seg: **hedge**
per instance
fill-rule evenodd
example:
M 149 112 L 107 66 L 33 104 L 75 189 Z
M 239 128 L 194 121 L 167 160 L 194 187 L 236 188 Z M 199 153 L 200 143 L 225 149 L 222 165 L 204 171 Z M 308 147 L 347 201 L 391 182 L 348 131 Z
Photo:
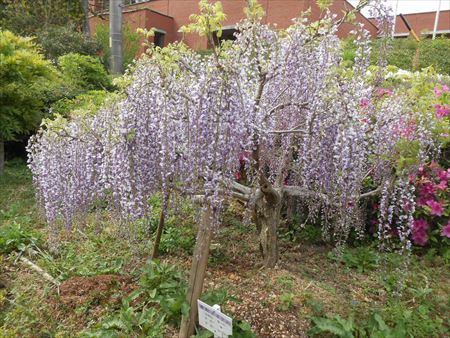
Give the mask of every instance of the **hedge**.
M 405 70 L 416 71 L 431 66 L 439 73 L 444 74 L 450 74 L 450 39 L 446 38 L 438 38 L 434 40 L 428 39 L 424 39 L 419 42 L 409 39 L 397 39 L 389 41 L 389 45 L 387 58 L 388 64 L 393 65 Z M 355 54 L 355 47 L 352 41 L 346 39 L 343 43 L 344 61 L 344 65 L 351 65 Z M 372 44 L 373 53 L 371 63 L 377 65 L 379 56 L 377 52 L 382 41 L 376 39 Z

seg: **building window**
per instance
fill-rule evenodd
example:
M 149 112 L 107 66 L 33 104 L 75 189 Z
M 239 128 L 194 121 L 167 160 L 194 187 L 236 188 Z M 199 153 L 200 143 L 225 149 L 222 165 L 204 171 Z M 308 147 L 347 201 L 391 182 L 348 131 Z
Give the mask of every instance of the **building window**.
M 158 30 L 156 30 L 155 33 L 154 38 L 154 42 L 155 46 L 162 47 L 160 48 L 164 47 L 165 33 L 165 32 Z
M 233 27 L 235 26 L 230 26 L 228 27 L 224 27 L 222 30 L 222 34 L 219 38 L 215 32 L 213 36 L 214 42 L 217 46 L 221 41 L 225 41 L 227 40 L 232 41 L 236 40 L 235 32 L 236 34 L 237 30 Z M 208 45 L 210 49 L 211 48 L 210 44 L 208 41 Z
M 223 29 L 222 31 L 222 35 L 219 40 L 221 41 L 225 40 L 229 40 L 233 41 L 237 39 L 236 38 L 235 34 L 237 31 L 236 29 L 232 28 L 228 29 Z

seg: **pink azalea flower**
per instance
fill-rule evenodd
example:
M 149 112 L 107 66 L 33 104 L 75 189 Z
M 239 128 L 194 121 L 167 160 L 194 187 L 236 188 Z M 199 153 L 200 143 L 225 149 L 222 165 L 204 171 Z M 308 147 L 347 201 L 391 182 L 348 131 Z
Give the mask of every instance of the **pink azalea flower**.
M 435 188 L 438 190 L 446 190 L 447 188 L 447 181 L 445 180 L 441 180 L 439 184 L 434 186 L 436 187 Z
M 427 230 L 429 226 L 429 225 L 426 220 L 422 219 L 415 219 L 413 225 L 413 230 L 417 231 L 422 230 Z
M 448 181 L 450 178 L 450 172 L 442 170 L 440 172 L 439 170 L 438 176 L 441 181 Z
M 421 191 L 422 194 L 424 195 L 433 194 L 435 191 L 435 189 L 432 183 L 428 182 L 424 184 L 423 185 Z
M 438 171 L 442 169 L 441 168 L 438 163 L 438 162 L 434 160 L 430 163 L 429 167 L 434 171 Z
M 436 88 L 434 89 L 435 97 L 438 98 L 443 94 L 441 93 L 444 92 L 440 89 Z
M 414 243 L 418 245 L 423 246 L 428 242 L 428 234 L 424 231 L 416 231 L 418 232 L 414 232 L 412 236 Z
M 432 200 L 426 203 L 431 209 L 431 215 L 440 216 L 442 216 L 443 210 L 442 203 Z
M 360 107 L 362 107 L 363 108 L 368 106 L 370 101 L 368 100 L 370 99 L 365 98 L 363 99 L 361 99 L 360 103 Z
M 389 89 L 385 88 L 378 88 L 376 93 L 379 99 L 380 98 L 381 98 L 385 96 L 391 96 L 393 95 L 393 91 Z
M 449 220 L 446 226 L 443 227 L 441 231 L 441 235 L 444 237 L 450 238 L 450 220 Z
M 412 238 L 415 244 L 422 246 L 423 246 L 427 243 L 428 239 L 428 237 L 427 230 L 429 226 L 426 220 L 420 219 L 416 219 L 418 220 L 414 220 L 412 232 Z
M 430 197 L 426 195 L 421 195 L 423 196 L 419 196 L 417 200 L 417 205 L 420 206 L 426 206 L 428 201 L 430 200 Z
M 442 89 L 436 88 L 434 89 L 435 97 L 438 98 L 441 96 L 442 96 L 443 92 L 449 92 L 450 90 L 448 86 L 443 84 Z
M 442 118 L 450 114 L 450 110 L 448 105 L 447 104 L 443 105 L 436 104 L 435 107 L 436 114 L 438 118 Z
M 403 138 L 404 137 L 408 139 L 411 139 L 413 135 L 416 130 L 416 122 L 414 121 L 408 121 L 406 125 L 401 131 L 400 134 Z

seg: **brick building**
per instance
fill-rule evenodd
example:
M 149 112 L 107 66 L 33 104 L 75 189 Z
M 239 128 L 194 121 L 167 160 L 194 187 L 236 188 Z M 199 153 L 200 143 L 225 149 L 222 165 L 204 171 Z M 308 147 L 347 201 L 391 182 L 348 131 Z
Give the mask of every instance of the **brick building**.
M 419 36 L 424 37 L 428 37 L 432 36 L 434 28 L 436 14 L 436 10 L 432 12 L 427 12 L 407 14 L 403 14 L 403 15 L 409 23 L 412 28 Z M 440 11 L 438 24 L 437 29 L 437 36 L 443 35 L 446 36 L 450 36 L 450 10 L 443 10 L 445 11 Z M 397 38 L 404 38 L 409 36 L 408 30 L 401 18 L 397 15 L 396 21 L 394 37 Z
M 189 23 L 190 14 L 199 13 L 198 0 L 126 0 L 123 9 L 123 20 L 134 30 L 138 28 L 156 28 L 155 44 L 162 46 L 181 39 L 191 47 L 199 50 L 208 48 L 206 39 L 194 34 L 184 35 L 178 31 L 180 27 Z M 285 28 L 292 24 L 292 19 L 297 17 L 303 12 L 311 8 L 311 20 L 318 20 L 322 14 L 315 0 L 260 0 L 260 4 L 264 7 L 266 14 L 263 22 L 275 25 L 279 28 Z M 227 18 L 224 24 L 223 38 L 232 38 L 234 31 L 235 24 L 244 18 L 245 0 L 221 0 Z M 108 24 L 107 0 L 90 0 L 91 12 L 95 13 L 90 17 L 90 28 L 93 33 L 98 24 Z M 343 15 L 343 10 L 354 9 L 346 0 L 335 0 L 330 9 L 339 17 Z M 377 35 L 377 28 L 371 21 L 359 13 L 356 20 L 361 22 L 373 37 Z M 354 27 L 349 24 L 343 24 L 337 34 L 341 37 L 345 37 Z

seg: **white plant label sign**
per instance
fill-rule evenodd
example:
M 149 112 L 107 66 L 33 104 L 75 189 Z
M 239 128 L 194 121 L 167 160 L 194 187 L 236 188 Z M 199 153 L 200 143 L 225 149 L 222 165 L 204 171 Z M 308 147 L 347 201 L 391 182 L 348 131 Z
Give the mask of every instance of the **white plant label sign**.
M 214 333 L 215 337 L 225 338 L 232 335 L 232 318 L 220 312 L 220 307 L 216 308 L 209 305 L 205 303 L 198 299 L 198 305 L 199 323 L 201 326 Z

